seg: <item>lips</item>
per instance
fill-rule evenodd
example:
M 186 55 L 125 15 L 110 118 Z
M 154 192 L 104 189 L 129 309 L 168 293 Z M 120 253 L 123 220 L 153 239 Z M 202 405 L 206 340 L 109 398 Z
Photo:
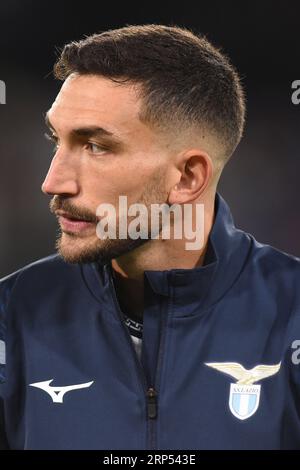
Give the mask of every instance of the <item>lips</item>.
M 77 218 L 64 212 L 58 211 L 55 213 L 58 215 L 58 219 L 59 223 L 60 224 L 63 231 L 72 232 L 81 232 L 88 229 L 92 227 L 94 227 L 94 223 L 86 220 Z

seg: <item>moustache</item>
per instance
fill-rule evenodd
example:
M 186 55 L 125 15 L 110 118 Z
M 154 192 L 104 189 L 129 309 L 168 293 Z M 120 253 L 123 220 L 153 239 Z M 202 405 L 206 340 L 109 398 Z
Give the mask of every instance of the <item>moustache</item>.
M 76 220 L 80 220 L 93 223 L 97 223 L 98 221 L 97 216 L 87 209 L 75 207 L 66 199 L 64 199 L 59 196 L 54 196 L 51 200 L 49 204 L 50 212 L 57 216 L 61 215 L 70 219 Z

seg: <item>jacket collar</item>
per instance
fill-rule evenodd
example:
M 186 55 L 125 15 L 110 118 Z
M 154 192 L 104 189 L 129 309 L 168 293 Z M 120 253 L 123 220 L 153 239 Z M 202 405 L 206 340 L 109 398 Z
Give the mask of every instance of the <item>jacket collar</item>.
M 252 245 L 251 238 L 248 234 L 236 228 L 229 207 L 218 191 L 215 198 L 215 217 L 208 241 L 208 247 L 205 258 L 204 265 L 193 269 L 175 269 L 163 271 L 144 271 L 154 293 L 164 296 L 172 295 L 176 309 L 174 315 L 183 316 L 190 315 L 201 309 L 208 308 L 217 302 L 227 292 L 237 279 L 242 271 L 246 262 Z M 93 295 L 100 301 L 111 304 L 112 273 L 110 264 L 100 266 L 96 263 L 82 264 L 82 271 L 86 282 Z

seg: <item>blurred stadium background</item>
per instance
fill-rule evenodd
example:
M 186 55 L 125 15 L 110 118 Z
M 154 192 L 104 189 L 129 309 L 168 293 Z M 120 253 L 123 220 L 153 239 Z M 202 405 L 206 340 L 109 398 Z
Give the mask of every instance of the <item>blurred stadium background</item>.
M 96 32 L 129 24 L 158 23 L 185 26 L 202 33 L 228 54 L 242 76 L 247 95 L 248 110 L 246 131 L 242 142 L 224 171 L 219 190 L 231 207 L 236 225 L 253 234 L 258 240 L 300 257 L 299 177 L 300 169 L 300 107 L 291 103 L 291 82 L 300 78 L 299 58 L 299 25 L 300 3 L 296 1 L 280 2 L 265 0 L 239 3 L 235 0 L 184 2 L 140 2 L 139 6 L 125 2 L 76 2 L 54 0 L 50 2 L 5 0 L 0 5 L 0 79 L 5 81 L 7 89 L 6 104 L 0 106 L 0 247 L 0 278 L 34 260 L 53 253 L 57 226 L 55 219 L 48 210 L 49 199 L 41 193 L 40 187 L 51 160 L 51 147 L 44 138 L 44 114 L 50 106 L 60 87 L 50 74 L 57 52 L 65 43 Z

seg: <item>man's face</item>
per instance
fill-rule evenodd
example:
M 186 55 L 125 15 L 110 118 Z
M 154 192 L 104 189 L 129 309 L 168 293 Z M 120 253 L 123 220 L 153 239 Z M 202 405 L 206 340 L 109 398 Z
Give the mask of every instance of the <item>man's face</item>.
M 128 205 L 135 203 L 142 203 L 149 207 L 151 203 L 166 203 L 168 194 L 166 177 L 169 163 L 168 150 L 156 133 L 138 119 L 140 103 L 133 86 L 116 84 L 109 80 L 98 76 L 86 75 L 72 75 L 64 83 L 55 101 L 47 114 L 47 119 L 51 133 L 56 143 L 56 151 L 41 191 L 53 196 L 50 205 L 51 212 L 57 215 L 60 227 L 60 233 L 57 242 L 57 248 L 62 257 L 68 262 L 76 263 L 80 262 L 107 261 L 129 251 L 145 242 L 145 240 L 119 239 L 100 239 L 96 233 L 96 226 L 99 219 L 96 215 L 96 209 L 100 204 L 107 203 L 114 205 L 118 216 L 119 195 L 127 196 Z

